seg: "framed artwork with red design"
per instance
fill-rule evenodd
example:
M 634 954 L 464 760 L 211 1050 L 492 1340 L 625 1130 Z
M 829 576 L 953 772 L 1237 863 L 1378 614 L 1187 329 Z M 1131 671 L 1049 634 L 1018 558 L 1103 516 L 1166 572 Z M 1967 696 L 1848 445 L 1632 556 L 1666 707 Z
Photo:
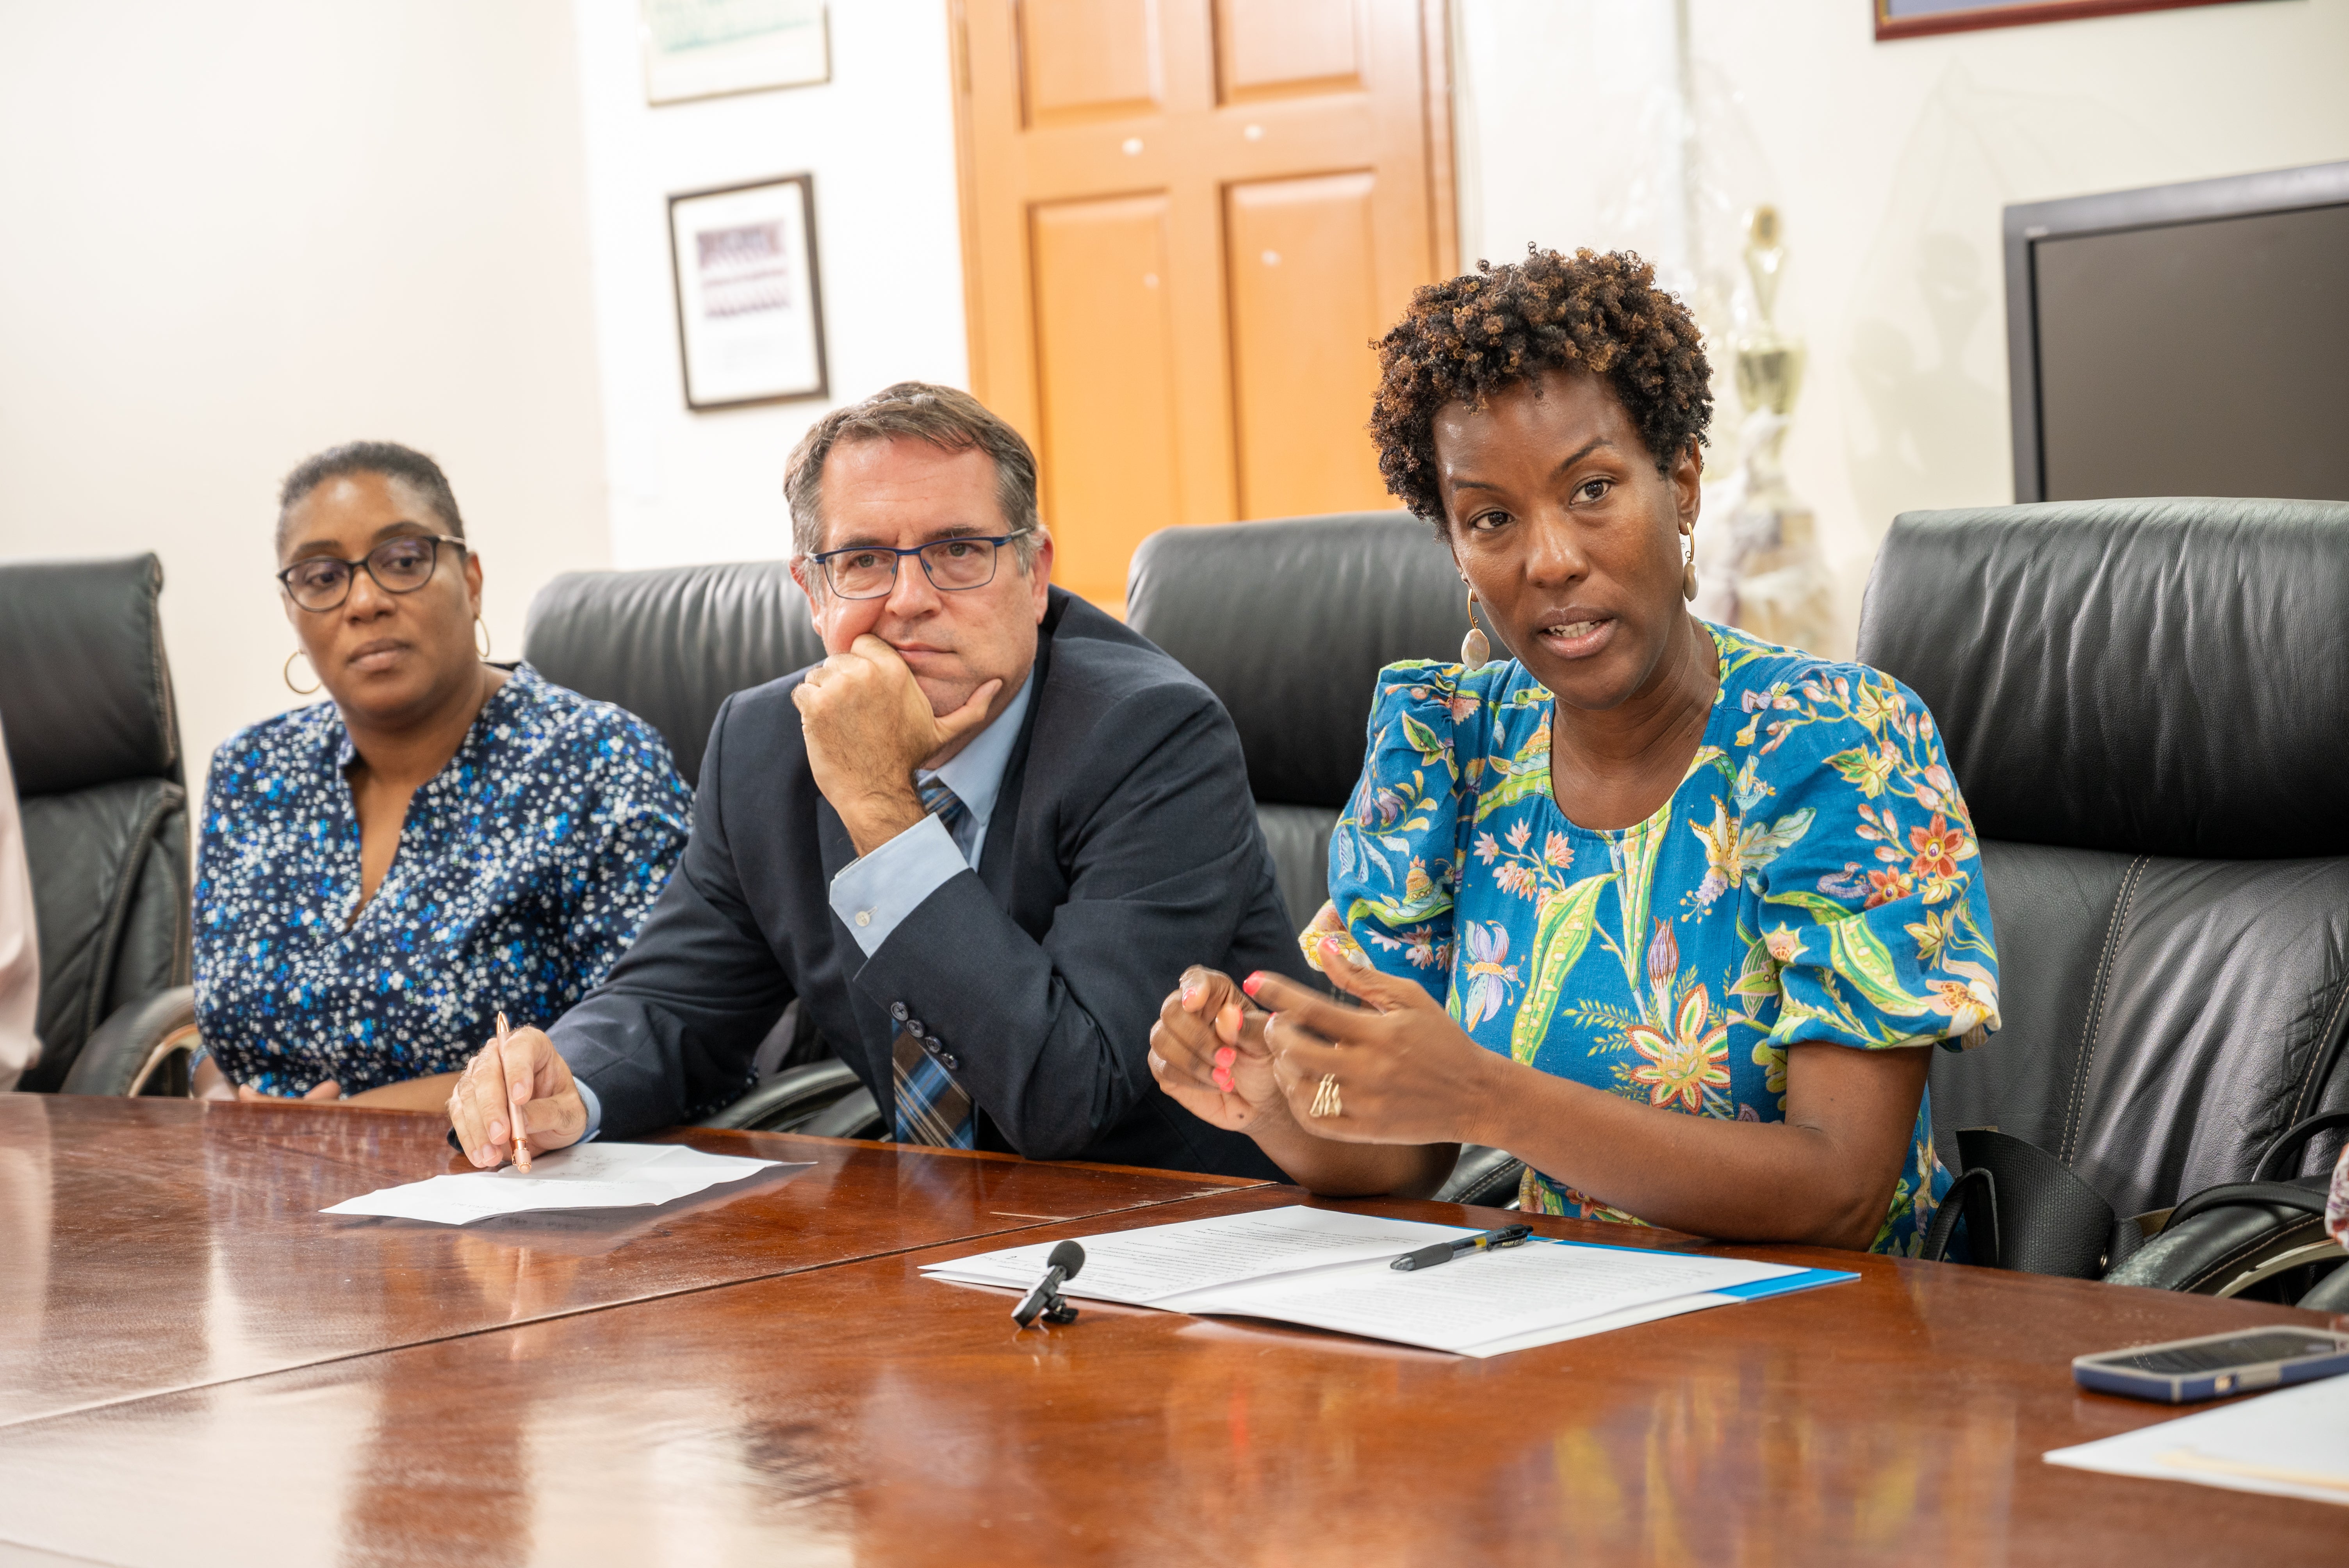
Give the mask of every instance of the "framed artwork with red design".
M 1871 0 L 1875 19 L 1875 37 L 1879 41 L 1951 32 L 2209 5 L 2251 3 L 2247 0 Z

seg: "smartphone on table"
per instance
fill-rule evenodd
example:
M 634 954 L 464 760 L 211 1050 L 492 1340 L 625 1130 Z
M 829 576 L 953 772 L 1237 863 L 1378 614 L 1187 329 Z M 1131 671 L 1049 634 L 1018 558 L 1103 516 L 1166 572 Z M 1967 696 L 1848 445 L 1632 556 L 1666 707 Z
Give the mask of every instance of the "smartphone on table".
M 2268 1326 L 2077 1357 L 2073 1361 L 2074 1378 L 2083 1387 L 2154 1401 L 2178 1404 L 2298 1383 L 2349 1372 L 2349 1335 L 2326 1329 Z

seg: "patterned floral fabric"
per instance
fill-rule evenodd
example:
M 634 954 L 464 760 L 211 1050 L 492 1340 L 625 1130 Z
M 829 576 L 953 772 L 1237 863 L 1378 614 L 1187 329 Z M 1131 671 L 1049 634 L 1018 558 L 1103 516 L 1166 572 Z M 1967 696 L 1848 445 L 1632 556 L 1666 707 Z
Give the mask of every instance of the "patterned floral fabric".
M 334 704 L 308 706 L 239 732 L 214 754 L 203 816 L 194 900 L 194 978 L 200 1034 L 229 1078 L 272 1094 L 296 1095 L 334 1078 L 346 1094 L 458 1068 L 492 1033 L 501 1008 L 514 1026 L 548 1024 L 599 982 L 634 937 L 683 849 L 692 801 L 660 737 L 628 713 L 547 683 L 525 663 L 492 696 L 446 769 L 413 794 L 395 858 L 372 900 L 351 919 L 361 892 L 361 831 L 344 771 L 356 754 Z
M 1481 1045 L 1541 1068 L 1661 1109 L 1725 1119 L 1783 1120 L 1787 1047 L 1817 1040 L 1862 1048 L 1974 1045 L 1998 1026 L 1996 955 L 1972 828 L 1924 706 L 1899 682 L 1865 665 L 1830 663 L 1713 625 L 1722 685 L 1702 743 L 1677 792 L 1646 821 L 1623 830 L 1592 831 L 1568 820 L 1550 790 L 1552 696 L 1513 660 L 1475 670 L 1427 662 L 1398 663 L 1381 673 L 1363 775 L 1330 843 L 1330 903 L 1303 934 L 1309 954 L 1322 934 L 1339 931 L 1374 966 L 1420 982 Z M 1914 1255 L 1949 1178 L 1933 1156 L 1928 1103 L 1874 1250 Z M 1526 1207 L 1581 1217 L 1638 1222 L 1530 1171 Z

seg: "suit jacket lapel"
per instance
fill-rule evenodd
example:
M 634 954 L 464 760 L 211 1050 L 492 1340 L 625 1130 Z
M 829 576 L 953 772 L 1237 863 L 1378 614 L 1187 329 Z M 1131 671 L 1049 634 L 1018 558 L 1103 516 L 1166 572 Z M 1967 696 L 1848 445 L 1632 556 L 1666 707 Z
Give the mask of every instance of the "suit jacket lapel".
M 1051 614 L 1040 627 L 1033 675 L 1034 693 L 1023 719 L 1021 731 L 1007 761 L 1005 774 L 989 821 L 977 873 L 995 902 L 1017 919 L 1019 912 L 1013 905 L 1017 844 L 1022 826 L 1019 814 L 1026 769 L 1039 717 L 1050 699 L 1049 687 L 1053 634 L 1060 619 Z

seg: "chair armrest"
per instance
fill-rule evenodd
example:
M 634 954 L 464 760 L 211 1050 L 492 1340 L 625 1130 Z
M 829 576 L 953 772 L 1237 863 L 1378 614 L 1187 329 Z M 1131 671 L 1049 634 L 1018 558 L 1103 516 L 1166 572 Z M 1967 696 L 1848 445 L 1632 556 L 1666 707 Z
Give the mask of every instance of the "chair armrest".
M 1488 1207 L 1515 1207 L 1525 1166 L 1506 1151 L 1476 1145 L 1464 1145 L 1453 1172 L 1433 1195 L 1433 1201 Z
M 696 1125 L 706 1128 L 775 1131 L 788 1131 L 862 1086 L 853 1068 L 837 1059 L 789 1068 L 761 1080 L 742 1097 Z
M 59 1087 L 60 1093 L 115 1096 L 187 1092 L 186 1058 L 198 1046 L 192 987 L 182 986 L 152 994 L 125 1005 L 109 1016 L 85 1043 Z
M 889 1131 L 872 1092 L 859 1087 L 790 1130 L 813 1136 L 866 1140 L 885 1140 Z

